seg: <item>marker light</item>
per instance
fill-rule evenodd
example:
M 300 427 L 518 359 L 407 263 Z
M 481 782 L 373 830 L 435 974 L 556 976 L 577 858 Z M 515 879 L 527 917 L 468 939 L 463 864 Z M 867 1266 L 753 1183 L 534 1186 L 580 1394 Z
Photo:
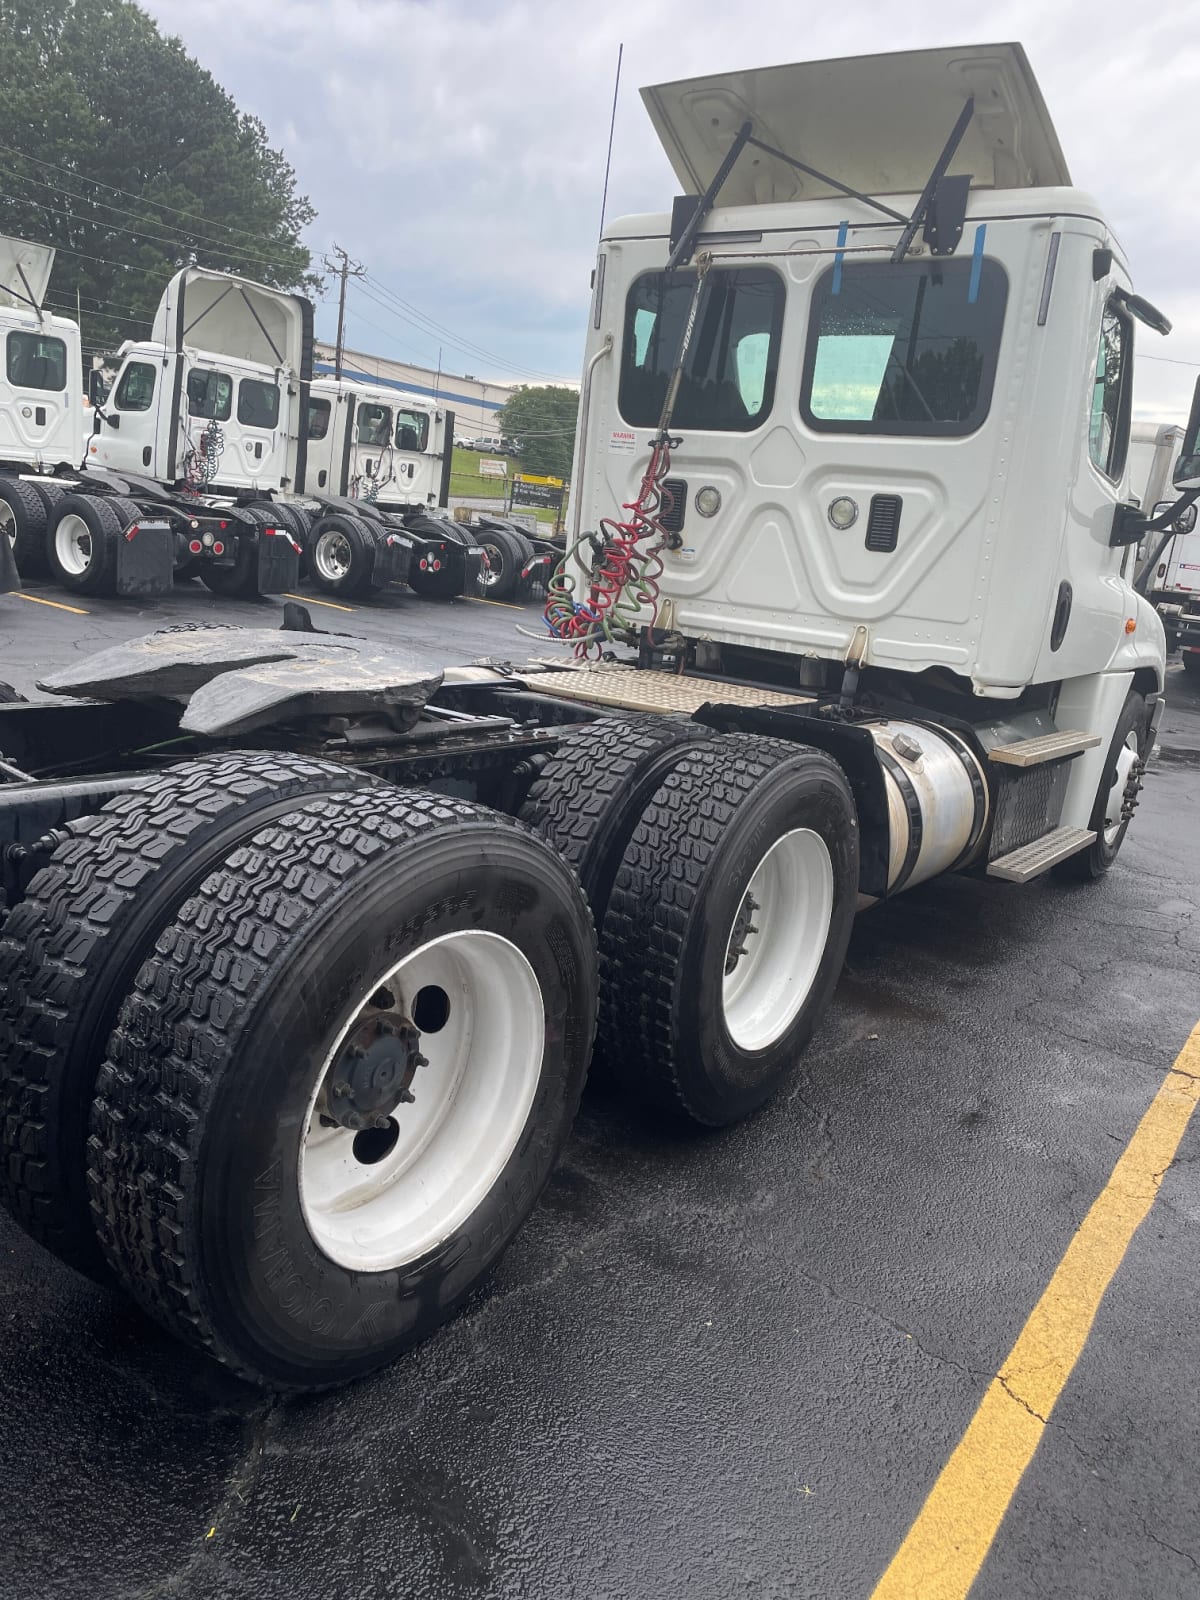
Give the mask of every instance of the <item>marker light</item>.
M 856 502 L 848 496 L 839 496 L 832 501 L 828 508 L 828 517 L 831 524 L 837 529 L 843 531 L 851 527 L 858 518 L 858 507 Z
M 695 498 L 695 506 L 698 513 L 707 518 L 715 516 L 721 507 L 722 501 L 719 490 L 712 485 L 703 487 L 697 491 Z

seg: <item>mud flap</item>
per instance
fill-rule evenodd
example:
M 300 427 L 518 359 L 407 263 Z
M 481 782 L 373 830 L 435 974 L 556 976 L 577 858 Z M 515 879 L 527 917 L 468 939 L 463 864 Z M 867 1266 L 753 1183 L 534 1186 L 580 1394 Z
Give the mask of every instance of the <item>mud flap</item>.
M 406 582 L 413 557 L 413 543 L 408 537 L 393 529 L 372 527 L 375 543 L 375 556 L 370 579 L 371 588 L 383 588 L 393 583 Z
M 158 598 L 172 593 L 175 561 L 175 536 L 169 523 L 164 521 L 145 520 L 136 522 L 116 538 L 115 593 L 120 596 L 144 598 Z
M 10 539 L 0 531 L 0 594 L 10 593 L 20 589 L 20 579 Z
M 295 591 L 299 581 L 300 548 L 286 529 L 261 529 L 257 539 L 258 581 L 258 593 L 263 594 Z

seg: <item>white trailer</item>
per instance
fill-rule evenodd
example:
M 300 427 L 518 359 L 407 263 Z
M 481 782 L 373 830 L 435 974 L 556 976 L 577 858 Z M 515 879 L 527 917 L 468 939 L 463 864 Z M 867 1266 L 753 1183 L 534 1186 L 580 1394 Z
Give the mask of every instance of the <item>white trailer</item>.
M 834 994 L 857 909 L 950 871 L 1009 884 L 1102 877 L 1125 841 L 1164 701 L 1164 629 L 1131 578 L 1136 546 L 1157 522 L 1125 499 L 1135 323 L 1165 331 L 1166 319 L 1133 293 L 1124 257 L 1096 200 L 1074 188 L 1024 52 L 1003 44 L 763 69 L 647 89 L 646 105 L 685 191 L 670 213 L 614 221 L 601 242 L 588 327 L 569 554 L 550 589 L 546 620 L 579 659 L 434 672 L 366 641 L 262 631 L 150 635 L 45 679 L 61 706 L 0 707 L 0 745 L 14 779 L 0 790 L 1 862 L 11 911 L 0 938 L 0 1193 L 27 1230 L 83 1270 L 122 1284 L 164 1326 L 258 1382 L 300 1389 L 358 1375 L 428 1334 L 470 1294 L 532 1206 L 568 1133 L 596 1025 L 605 1068 L 638 1104 L 710 1128 L 745 1118 L 789 1080 Z M 1200 385 L 1177 470 L 1175 516 L 1200 493 Z M 175 764 L 146 768 L 168 739 Z

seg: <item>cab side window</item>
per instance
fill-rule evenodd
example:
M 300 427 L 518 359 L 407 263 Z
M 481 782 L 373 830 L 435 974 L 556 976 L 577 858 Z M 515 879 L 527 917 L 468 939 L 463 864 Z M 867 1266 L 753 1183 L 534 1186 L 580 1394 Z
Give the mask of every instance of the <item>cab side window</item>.
M 156 375 L 154 366 L 148 363 L 132 362 L 125 369 L 118 384 L 114 398 L 116 409 L 123 411 L 144 411 L 149 409 L 153 399 Z
M 1103 316 L 1092 388 L 1089 424 L 1089 455 L 1094 464 L 1113 481 L 1120 480 L 1124 470 L 1130 432 L 1132 328 L 1130 322 L 1110 300 Z

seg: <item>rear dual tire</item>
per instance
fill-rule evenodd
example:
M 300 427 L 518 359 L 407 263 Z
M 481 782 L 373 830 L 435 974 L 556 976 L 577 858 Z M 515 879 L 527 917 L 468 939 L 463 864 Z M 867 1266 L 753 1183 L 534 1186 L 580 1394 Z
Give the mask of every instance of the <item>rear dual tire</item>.
M 66 494 L 58 501 L 50 517 L 45 537 L 45 556 L 52 577 L 67 591 L 82 595 L 107 595 L 116 592 L 118 544 L 124 534 L 138 519 L 139 509 L 135 502 L 124 497 Z
M 858 888 L 858 826 L 852 796 L 842 771 L 830 757 L 807 747 L 746 735 L 716 736 L 683 720 L 649 719 L 594 724 L 565 739 L 531 790 L 522 814 L 574 863 L 588 892 L 601 934 L 601 1021 L 597 1044 L 600 1061 L 633 1100 L 670 1117 L 715 1127 L 737 1121 L 764 1105 L 791 1074 L 833 994 L 852 927 Z
M 255 1382 L 282 1389 L 322 1388 L 382 1364 L 449 1317 L 501 1253 L 535 1202 L 565 1141 L 585 1075 L 597 1005 L 595 937 L 585 900 L 571 871 L 526 830 L 475 805 L 382 786 L 350 795 L 354 773 L 297 758 L 239 752 L 170 769 L 73 828 L 7 922 L 0 952 L 6 1203 L 31 1234 L 77 1268 L 121 1286 L 166 1328 Z M 411 1012 L 426 1056 L 409 1100 L 375 1106 L 395 1139 L 382 1151 L 383 1130 L 325 1126 L 316 1098 L 339 1063 L 348 1030 L 378 1021 L 385 984 L 393 1007 Z
M 585 901 L 570 871 L 528 833 L 472 805 L 398 790 L 385 802 L 372 795 L 316 803 L 264 829 L 210 876 L 162 932 L 121 1012 L 92 1107 L 88 1176 L 101 1247 L 123 1285 L 162 1325 L 251 1380 L 279 1388 L 315 1388 L 351 1379 L 393 1358 L 448 1318 L 490 1269 L 532 1207 L 565 1143 L 586 1072 L 596 1006 L 594 935 Z M 416 1020 L 426 1061 L 412 1082 L 413 1101 L 397 1105 L 359 1152 L 360 1134 L 321 1124 L 324 1073 L 383 992 Z M 422 996 L 433 989 L 433 1015 L 422 1016 Z

